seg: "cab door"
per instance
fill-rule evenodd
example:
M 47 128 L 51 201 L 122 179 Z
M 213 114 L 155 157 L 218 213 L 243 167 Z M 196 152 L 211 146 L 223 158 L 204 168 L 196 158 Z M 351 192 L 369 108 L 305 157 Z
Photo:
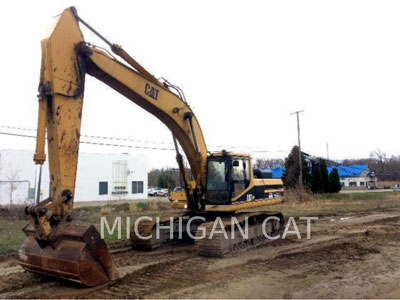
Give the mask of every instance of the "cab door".
M 232 198 L 234 198 L 241 194 L 249 185 L 250 183 L 250 170 L 249 159 L 245 157 L 246 158 L 238 157 L 234 158 L 233 157 L 232 160 L 231 165 L 232 163 L 231 172 L 231 192 Z

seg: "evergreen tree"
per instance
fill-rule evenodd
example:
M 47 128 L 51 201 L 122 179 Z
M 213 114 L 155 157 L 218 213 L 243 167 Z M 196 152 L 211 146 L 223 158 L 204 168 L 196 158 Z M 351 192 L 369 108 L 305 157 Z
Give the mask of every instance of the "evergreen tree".
M 330 174 L 330 192 L 333 193 L 338 193 L 341 189 L 340 176 L 339 178 L 338 170 L 335 168 L 333 168 Z
M 283 175 L 282 179 L 285 185 L 291 188 L 297 187 L 299 183 L 298 180 L 300 172 L 299 163 L 299 150 L 298 146 L 294 146 L 288 156 L 285 160 L 285 171 Z M 305 159 L 304 155 L 302 155 L 302 170 L 303 186 L 309 187 L 311 183 L 311 177 L 309 165 Z
M 285 185 L 291 188 L 297 187 L 298 183 L 298 177 L 299 173 L 298 164 L 298 147 L 294 146 L 289 154 L 287 158 L 285 158 L 285 171 L 284 171 L 282 179 Z
M 173 188 L 180 182 L 180 173 L 178 169 L 174 169 L 170 168 L 164 169 L 152 169 L 148 174 L 148 183 L 149 187 L 152 187 L 167 188 L 169 182 L 170 187 Z M 188 174 L 191 170 L 187 170 Z
M 314 193 L 321 193 L 323 192 L 323 188 L 322 177 L 321 172 L 320 165 L 316 163 L 313 163 L 312 165 L 311 184 L 311 191 Z
M 304 154 L 302 157 L 302 174 L 303 186 L 308 189 L 310 189 L 311 185 L 311 166 L 310 162 L 305 159 Z
M 329 193 L 331 189 L 330 186 L 330 180 L 326 164 L 325 160 L 321 159 L 320 162 L 319 167 L 320 165 L 320 169 L 322 180 L 322 184 L 323 192 L 325 193 Z
M 172 174 L 165 173 L 163 173 L 159 175 L 158 180 L 158 187 L 161 188 L 168 188 L 172 189 L 175 188 L 176 184 L 175 180 L 174 179 L 171 175 Z

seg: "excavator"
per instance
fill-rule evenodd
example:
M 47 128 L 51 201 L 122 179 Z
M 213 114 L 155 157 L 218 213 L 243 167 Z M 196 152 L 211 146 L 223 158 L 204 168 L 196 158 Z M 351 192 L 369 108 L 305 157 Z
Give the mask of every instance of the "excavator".
M 39 105 L 37 134 L 34 161 L 37 166 L 36 190 L 40 191 L 41 167 L 46 159 L 45 148 L 47 133 L 47 143 L 50 179 L 50 193 L 48 198 L 40 201 L 39 192 L 35 197 L 35 204 L 25 208 L 30 221 L 23 230 L 27 236 L 19 251 L 19 263 L 25 270 L 77 282 L 85 286 L 97 286 L 117 279 L 119 275 L 107 246 L 94 226 L 73 225 L 73 208 L 79 149 L 83 102 L 86 74 L 93 76 L 157 118 L 171 131 L 183 184 L 184 195 L 182 199 L 185 203 L 179 212 L 160 220 L 161 225 L 172 224 L 170 228 L 164 225 L 162 233 L 157 239 L 153 236 L 157 220 L 143 220 L 131 234 L 131 244 L 136 249 L 152 250 L 169 243 L 179 236 L 186 235 L 198 236 L 200 231 L 209 233 L 217 219 L 231 234 L 227 237 L 217 233 L 211 238 L 195 239 L 195 248 L 200 255 L 211 256 L 223 256 L 265 242 L 261 226 L 270 217 L 265 228 L 271 236 L 281 231 L 284 223 L 282 214 L 252 208 L 269 206 L 283 201 L 283 185 L 281 179 L 273 179 L 253 169 L 251 155 L 224 151 L 213 153 L 209 152 L 198 120 L 187 102 L 181 89 L 164 79 L 157 79 L 134 59 L 120 46 L 109 41 L 80 17 L 75 7 L 69 7 L 57 17 L 49 35 L 41 41 L 42 56 L 38 99 Z M 85 26 L 107 44 L 111 51 L 92 45 L 84 40 L 80 25 Z M 230 226 L 233 216 L 239 224 L 249 223 L 249 238 L 242 238 L 237 229 Z M 195 216 L 197 220 L 189 226 L 181 226 L 181 231 L 171 233 L 171 229 L 179 222 L 186 222 Z M 193 180 L 189 181 L 180 150 L 185 154 Z

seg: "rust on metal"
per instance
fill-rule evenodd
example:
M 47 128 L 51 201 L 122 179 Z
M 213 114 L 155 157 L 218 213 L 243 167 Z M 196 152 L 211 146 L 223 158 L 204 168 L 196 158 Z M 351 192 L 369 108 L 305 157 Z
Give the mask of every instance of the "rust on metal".
M 113 263 L 112 258 L 105 243 L 93 225 L 87 226 L 67 225 L 60 229 L 53 235 L 56 238 L 50 242 L 46 242 L 38 241 L 35 237 L 35 229 L 30 222 L 23 230 L 28 235 L 19 251 L 19 264 L 26 270 L 33 272 L 65 279 L 77 282 L 86 286 L 96 286 L 116 279 L 118 275 Z

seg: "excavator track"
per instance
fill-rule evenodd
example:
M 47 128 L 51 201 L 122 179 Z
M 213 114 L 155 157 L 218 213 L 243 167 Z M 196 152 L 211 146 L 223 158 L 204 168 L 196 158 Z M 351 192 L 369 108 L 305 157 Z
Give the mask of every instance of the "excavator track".
M 240 252 L 252 248 L 270 241 L 272 241 L 263 235 L 262 224 L 266 218 L 274 216 L 279 218 L 279 221 L 273 219 L 268 221 L 265 227 L 265 231 L 269 236 L 274 237 L 278 235 L 283 231 L 284 225 L 284 219 L 282 213 L 258 212 L 254 213 L 240 213 L 229 216 L 221 217 L 221 223 L 223 224 L 227 237 L 222 233 L 222 229 L 220 225 L 215 225 L 215 221 L 207 222 L 204 223 L 199 226 L 196 232 L 196 237 L 200 239 L 195 240 L 195 247 L 198 254 L 202 256 L 221 257 L 234 253 Z M 235 216 L 239 224 L 244 230 L 245 220 L 248 219 L 248 237 L 246 240 L 240 232 L 238 227 L 234 226 L 234 232 L 232 235 L 232 218 Z M 214 234 L 212 232 L 214 228 Z M 205 236 L 205 238 L 199 238 Z
M 157 221 L 155 217 L 151 220 L 146 219 L 140 221 L 137 226 L 137 233 L 139 233 L 139 237 L 136 233 L 134 229 L 135 224 L 131 228 L 130 238 L 132 247 L 138 250 L 151 251 L 166 245 L 170 245 L 176 243 L 178 239 L 171 239 L 168 230 L 161 231 L 160 237 L 158 240 L 156 237 L 156 225 Z M 176 227 L 179 218 L 185 218 L 187 212 L 170 215 L 160 218 L 160 226 L 169 226 L 171 218 L 173 218 L 173 222 Z M 151 234 L 152 238 L 146 238 L 150 236 Z M 174 232 L 179 233 L 175 229 Z M 145 239 L 141 238 L 145 236 Z
M 272 219 L 267 222 L 265 226 L 265 232 L 272 237 L 279 235 L 283 231 L 284 223 L 284 219 L 282 213 L 260 212 L 244 212 L 226 216 L 217 217 L 198 225 L 191 233 L 196 235 L 195 248 L 200 256 L 222 257 L 230 254 L 247 250 L 270 241 L 264 234 L 262 228 L 264 220 L 269 217 L 276 217 L 280 220 Z M 131 232 L 131 239 L 132 247 L 139 250 L 150 251 L 154 250 L 163 246 L 175 244 L 184 241 L 189 241 L 189 238 L 177 239 L 178 231 L 178 219 L 182 217 L 183 228 L 186 228 L 185 221 L 188 217 L 187 213 L 181 213 L 167 216 L 160 218 L 160 226 L 166 226 L 170 224 L 170 218 L 173 217 L 174 229 L 174 237 L 171 239 L 168 229 L 161 232 L 158 240 L 156 237 L 156 217 L 152 220 L 143 220 L 138 224 L 137 229 L 138 237 L 132 225 Z M 237 224 L 244 230 L 246 218 L 248 221 L 248 238 L 244 238 Z M 236 217 L 236 222 L 233 227 L 234 231 L 232 235 L 232 219 Z M 221 223 L 226 233 L 226 237 L 222 232 Z M 144 239 L 140 237 L 149 237 L 151 234 L 152 238 Z M 186 232 L 181 233 L 184 237 Z M 219 224 L 214 223 L 219 222 Z

